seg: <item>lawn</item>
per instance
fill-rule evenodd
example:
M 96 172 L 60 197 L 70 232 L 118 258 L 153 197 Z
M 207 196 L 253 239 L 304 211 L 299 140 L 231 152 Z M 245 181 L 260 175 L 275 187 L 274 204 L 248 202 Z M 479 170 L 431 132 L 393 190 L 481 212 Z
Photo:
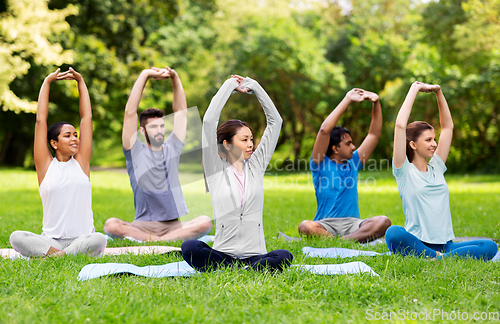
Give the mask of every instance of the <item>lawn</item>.
M 387 247 L 382 244 L 366 247 L 353 242 L 336 239 L 309 239 L 296 242 L 277 240 L 278 229 L 291 236 L 298 236 L 297 227 L 301 220 L 314 218 L 316 205 L 310 175 L 306 173 L 288 175 L 267 175 L 265 181 L 264 226 L 268 250 L 285 248 L 294 254 L 294 264 L 326 264 L 363 261 L 381 276 L 373 277 L 366 274 L 328 276 L 314 275 L 296 270 L 287 271 L 281 274 L 259 273 L 233 269 L 183 278 L 169 278 L 153 279 L 124 275 L 107 277 L 79 282 L 76 277 L 83 266 L 90 263 L 121 262 L 142 266 L 163 264 L 183 260 L 180 254 L 137 256 L 126 255 L 95 258 L 79 256 L 54 259 L 0 260 L 0 322 L 11 323 L 41 322 L 48 323 L 330 323 L 389 322 L 375 318 L 390 316 L 394 322 L 446 322 L 492 316 L 500 312 L 500 264 L 453 258 L 435 261 L 420 258 L 392 256 L 358 257 L 351 259 L 324 259 L 303 257 L 301 247 L 340 247 L 387 252 Z M 452 216 L 455 236 L 486 236 L 500 239 L 500 176 L 463 176 L 453 175 L 447 177 L 450 190 Z M 41 233 L 42 213 L 35 171 L 1 169 L 0 174 L 0 243 L 3 248 L 10 247 L 9 236 L 16 228 Z M 133 217 L 133 199 L 127 174 L 119 171 L 94 171 L 91 175 L 93 190 L 93 209 L 96 230 L 101 232 L 106 219 L 113 216 L 132 221 Z M 360 174 L 359 197 L 362 218 L 386 214 L 397 226 L 405 223 L 395 181 L 389 172 L 364 172 Z M 209 195 L 205 193 L 200 175 L 185 175 L 181 178 L 190 213 L 185 219 L 201 214 L 212 215 Z M 130 241 L 114 240 L 108 246 L 133 245 Z M 172 242 L 172 246 L 180 246 L 181 242 Z

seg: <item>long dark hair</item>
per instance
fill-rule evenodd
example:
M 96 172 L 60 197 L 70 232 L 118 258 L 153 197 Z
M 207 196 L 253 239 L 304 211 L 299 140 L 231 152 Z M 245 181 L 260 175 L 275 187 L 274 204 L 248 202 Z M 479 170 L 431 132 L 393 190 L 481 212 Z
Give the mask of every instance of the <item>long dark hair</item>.
M 416 142 L 423 132 L 427 130 L 434 130 L 433 126 L 426 122 L 422 121 L 416 121 L 409 124 L 406 128 L 406 154 L 409 162 L 413 162 L 412 161 L 415 155 L 414 151 L 411 147 L 409 142 Z
M 52 139 L 53 140 L 57 142 L 58 142 L 58 137 L 60 134 L 62 126 L 68 124 L 66 125 L 71 125 L 70 123 L 63 121 L 54 124 L 50 126 L 47 132 L 47 138 L 49 146 L 54 155 L 55 155 L 55 150 L 50 143 Z
M 339 146 L 340 143 L 345 134 L 349 134 L 350 136 L 350 131 L 346 128 L 340 125 L 341 126 L 335 126 L 332 130 L 330 134 L 330 137 L 328 147 L 326 152 L 326 156 L 329 157 L 332 155 L 333 151 L 332 146 Z
M 225 140 L 226 142 L 232 144 L 233 138 L 238 131 L 243 127 L 247 127 L 251 130 L 247 123 L 240 120 L 231 119 L 226 121 L 220 125 L 217 131 L 217 142 L 219 149 L 219 153 L 224 154 L 227 152 L 224 148 L 223 143 Z

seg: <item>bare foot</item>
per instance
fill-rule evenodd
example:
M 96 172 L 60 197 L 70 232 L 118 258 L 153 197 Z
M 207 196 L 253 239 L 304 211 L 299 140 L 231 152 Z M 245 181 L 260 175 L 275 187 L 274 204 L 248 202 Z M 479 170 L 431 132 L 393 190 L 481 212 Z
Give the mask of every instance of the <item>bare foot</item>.
M 47 251 L 45 256 L 48 257 L 56 257 L 65 256 L 65 252 L 62 250 L 57 249 L 51 246 L 48 251 Z

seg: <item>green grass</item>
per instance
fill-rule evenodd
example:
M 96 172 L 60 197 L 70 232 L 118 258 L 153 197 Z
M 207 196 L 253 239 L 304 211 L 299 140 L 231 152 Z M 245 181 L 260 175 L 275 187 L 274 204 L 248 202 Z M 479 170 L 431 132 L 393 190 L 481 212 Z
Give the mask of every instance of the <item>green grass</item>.
M 97 258 L 79 256 L 56 259 L 0 260 L 0 322 L 13 323 L 39 322 L 48 323 L 289 323 L 352 323 L 367 322 L 378 312 L 394 312 L 391 316 L 399 315 L 397 322 L 404 322 L 401 313 L 415 315 L 436 312 L 467 312 L 470 317 L 475 312 L 500 312 L 500 264 L 458 259 L 447 259 L 436 262 L 414 257 L 385 256 L 344 259 L 305 258 L 301 252 L 302 247 L 340 247 L 387 252 L 387 246 L 365 247 L 353 242 L 336 239 L 310 239 L 290 243 L 276 239 L 278 230 L 297 237 L 297 227 L 301 220 L 314 218 L 316 206 L 310 175 L 302 174 L 266 176 L 264 224 L 268 250 L 283 248 L 293 252 L 295 264 L 319 264 L 363 261 L 381 276 L 357 275 L 319 276 L 295 270 L 278 275 L 233 269 L 186 278 L 168 278 L 152 279 L 126 275 L 114 276 L 79 282 L 76 277 L 83 266 L 90 263 L 123 262 L 140 266 L 164 264 L 183 260 L 180 254 L 137 256 L 126 255 Z M 500 239 L 500 176 L 463 176 L 453 175 L 448 178 L 455 236 L 486 236 Z M 16 228 L 41 233 L 42 211 L 35 172 L 30 171 L 2 169 L 0 173 L 0 247 L 10 247 L 9 236 Z M 105 220 L 110 216 L 132 221 L 133 217 L 133 199 L 127 174 L 122 172 L 96 171 L 91 174 L 93 189 L 93 207 L 96 231 L 101 231 Z M 390 173 L 363 172 L 360 177 L 359 196 L 362 218 L 386 214 L 394 224 L 404 225 L 404 217 L 395 182 Z M 184 191 L 190 212 L 186 219 L 202 214 L 212 215 L 209 198 L 199 177 L 182 176 L 181 180 L 187 184 Z M 112 241 L 108 246 L 134 245 L 127 241 Z M 434 322 L 443 322 L 440 314 Z M 180 242 L 172 242 L 172 246 L 180 246 Z

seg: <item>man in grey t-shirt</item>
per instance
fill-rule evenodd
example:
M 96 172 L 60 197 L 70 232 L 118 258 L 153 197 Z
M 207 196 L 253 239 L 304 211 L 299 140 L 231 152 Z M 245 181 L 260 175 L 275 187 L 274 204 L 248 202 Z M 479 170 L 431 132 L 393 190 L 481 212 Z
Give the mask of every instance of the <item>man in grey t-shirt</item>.
M 183 150 L 187 124 L 187 104 L 184 91 L 180 79 L 175 70 L 166 67 L 165 69 L 152 68 L 144 70 L 140 75 L 133 88 L 126 106 L 122 136 L 123 150 L 126 158 L 127 168 L 134 196 L 135 218 L 133 222 L 127 222 L 117 218 L 109 218 L 104 225 L 104 233 L 114 237 L 130 237 L 143 241 L 167 241 L 199 238 L 209 232 L 213 224 L 208 216 L 200 216 L 188 222 L 180 222 L 178 218 L 187 214 L 188 212 L 178 178 L 178 168 L 180 155 Z M 144 111 L 139 115 L 140 131 L 146 140 L 146 145 L 137 139 L 137 124 L 138 120 L 137 111 L 145 85 L 150 77 L 155 80 L 171 78 L 174 97 L 173 105 L 174 117 L 174 128 L 168 139 L 164 142 L 165 132 L 164 111 L 151 108 Z

